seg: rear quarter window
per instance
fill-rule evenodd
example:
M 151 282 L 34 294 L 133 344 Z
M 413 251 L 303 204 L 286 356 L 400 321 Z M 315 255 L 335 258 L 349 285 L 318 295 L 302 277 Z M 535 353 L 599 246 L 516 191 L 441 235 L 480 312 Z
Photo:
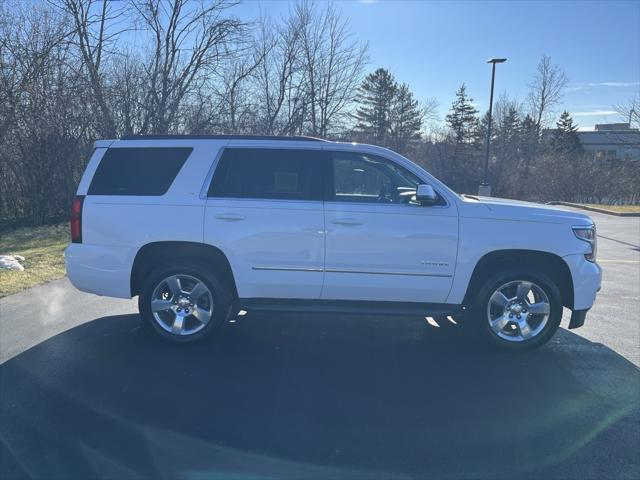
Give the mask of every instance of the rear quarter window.
M 103 157 L 95 173 L 88 190 L 88 195 L 120 195 L 143 196 L 159 196 L 165 194 L 192 151 L 192 148 L 109 148 Z

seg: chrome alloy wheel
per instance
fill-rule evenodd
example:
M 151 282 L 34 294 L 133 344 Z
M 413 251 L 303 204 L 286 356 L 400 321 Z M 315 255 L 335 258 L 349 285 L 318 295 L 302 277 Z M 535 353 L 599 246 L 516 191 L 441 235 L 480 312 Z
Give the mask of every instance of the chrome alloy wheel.
M 542 332 L 548 321 L 551 310 L 549 298 L 541 287 L 530 281 L 519 280 L 509 282 L 497 288 L 491 296 L 487 308 L 487 317 L 491 330 L 499 337 L 507 341 L 520 342 L 532 339 Z
M 185 336 L 194 334 L 202 330 L 212 319 L 214 306 L 213 295 L 205 283 L 193 276 L 180 274 L 167 277 L 160 282 L 153 291 L 151 298 L 151 309 L 154 319 L 163 330 L 175 335 Z

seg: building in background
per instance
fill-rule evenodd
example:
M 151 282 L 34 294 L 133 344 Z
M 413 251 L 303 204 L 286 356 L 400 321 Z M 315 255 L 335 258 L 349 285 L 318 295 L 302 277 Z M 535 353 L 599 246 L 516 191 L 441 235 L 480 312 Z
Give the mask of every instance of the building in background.
M 637 128 L 631 128 L 629 123 L 612 123 L 610 124 L 596 124 L 594 131 L 582 131 L 578 132 L 581 144 L 587 154 L 593 155 L 594 159 L 602 161 L 640 161 L 640 130 Z

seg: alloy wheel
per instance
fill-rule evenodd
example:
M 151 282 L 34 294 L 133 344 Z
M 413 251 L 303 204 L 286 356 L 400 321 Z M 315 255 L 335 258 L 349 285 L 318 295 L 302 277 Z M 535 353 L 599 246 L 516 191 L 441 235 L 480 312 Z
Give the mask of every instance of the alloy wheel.
M 214 302 L 213 295 L 205 283 L 197 278 L 190 275 L 177 274 L 166 277 L 158 283 L 151 296 L 151 312 L 156 323 L 164 330 L 174 335 L 185 336 L 196 334 L 203 329 L 211 320 L 213 316 Z
M 505 340 L 513 342 L 522 342 L 534 338 L 543 331 L 548 322 L 551 311 L 550 301 L 544 290 L 534 282 L 523 280 L 516 280 L 504 284 L 496 289 L 490 297 L 487 307 L 487 318 L 490 328 L 494 334 Z

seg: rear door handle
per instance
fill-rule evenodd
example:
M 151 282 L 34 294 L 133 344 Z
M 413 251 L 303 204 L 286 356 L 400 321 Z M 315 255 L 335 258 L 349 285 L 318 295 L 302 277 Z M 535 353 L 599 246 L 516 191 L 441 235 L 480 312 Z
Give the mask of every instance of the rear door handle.
M 235 221 L 244 220 L 245 216 L 237 214 L 220 214 L 215 216 L 215 218 L 222 220 L 231 221 Z
M 339 218 L 331 220 L 333 221 L 331 222 L 335 224 L 351 226 L 360 225 L 362 222 L 352 218 Z

